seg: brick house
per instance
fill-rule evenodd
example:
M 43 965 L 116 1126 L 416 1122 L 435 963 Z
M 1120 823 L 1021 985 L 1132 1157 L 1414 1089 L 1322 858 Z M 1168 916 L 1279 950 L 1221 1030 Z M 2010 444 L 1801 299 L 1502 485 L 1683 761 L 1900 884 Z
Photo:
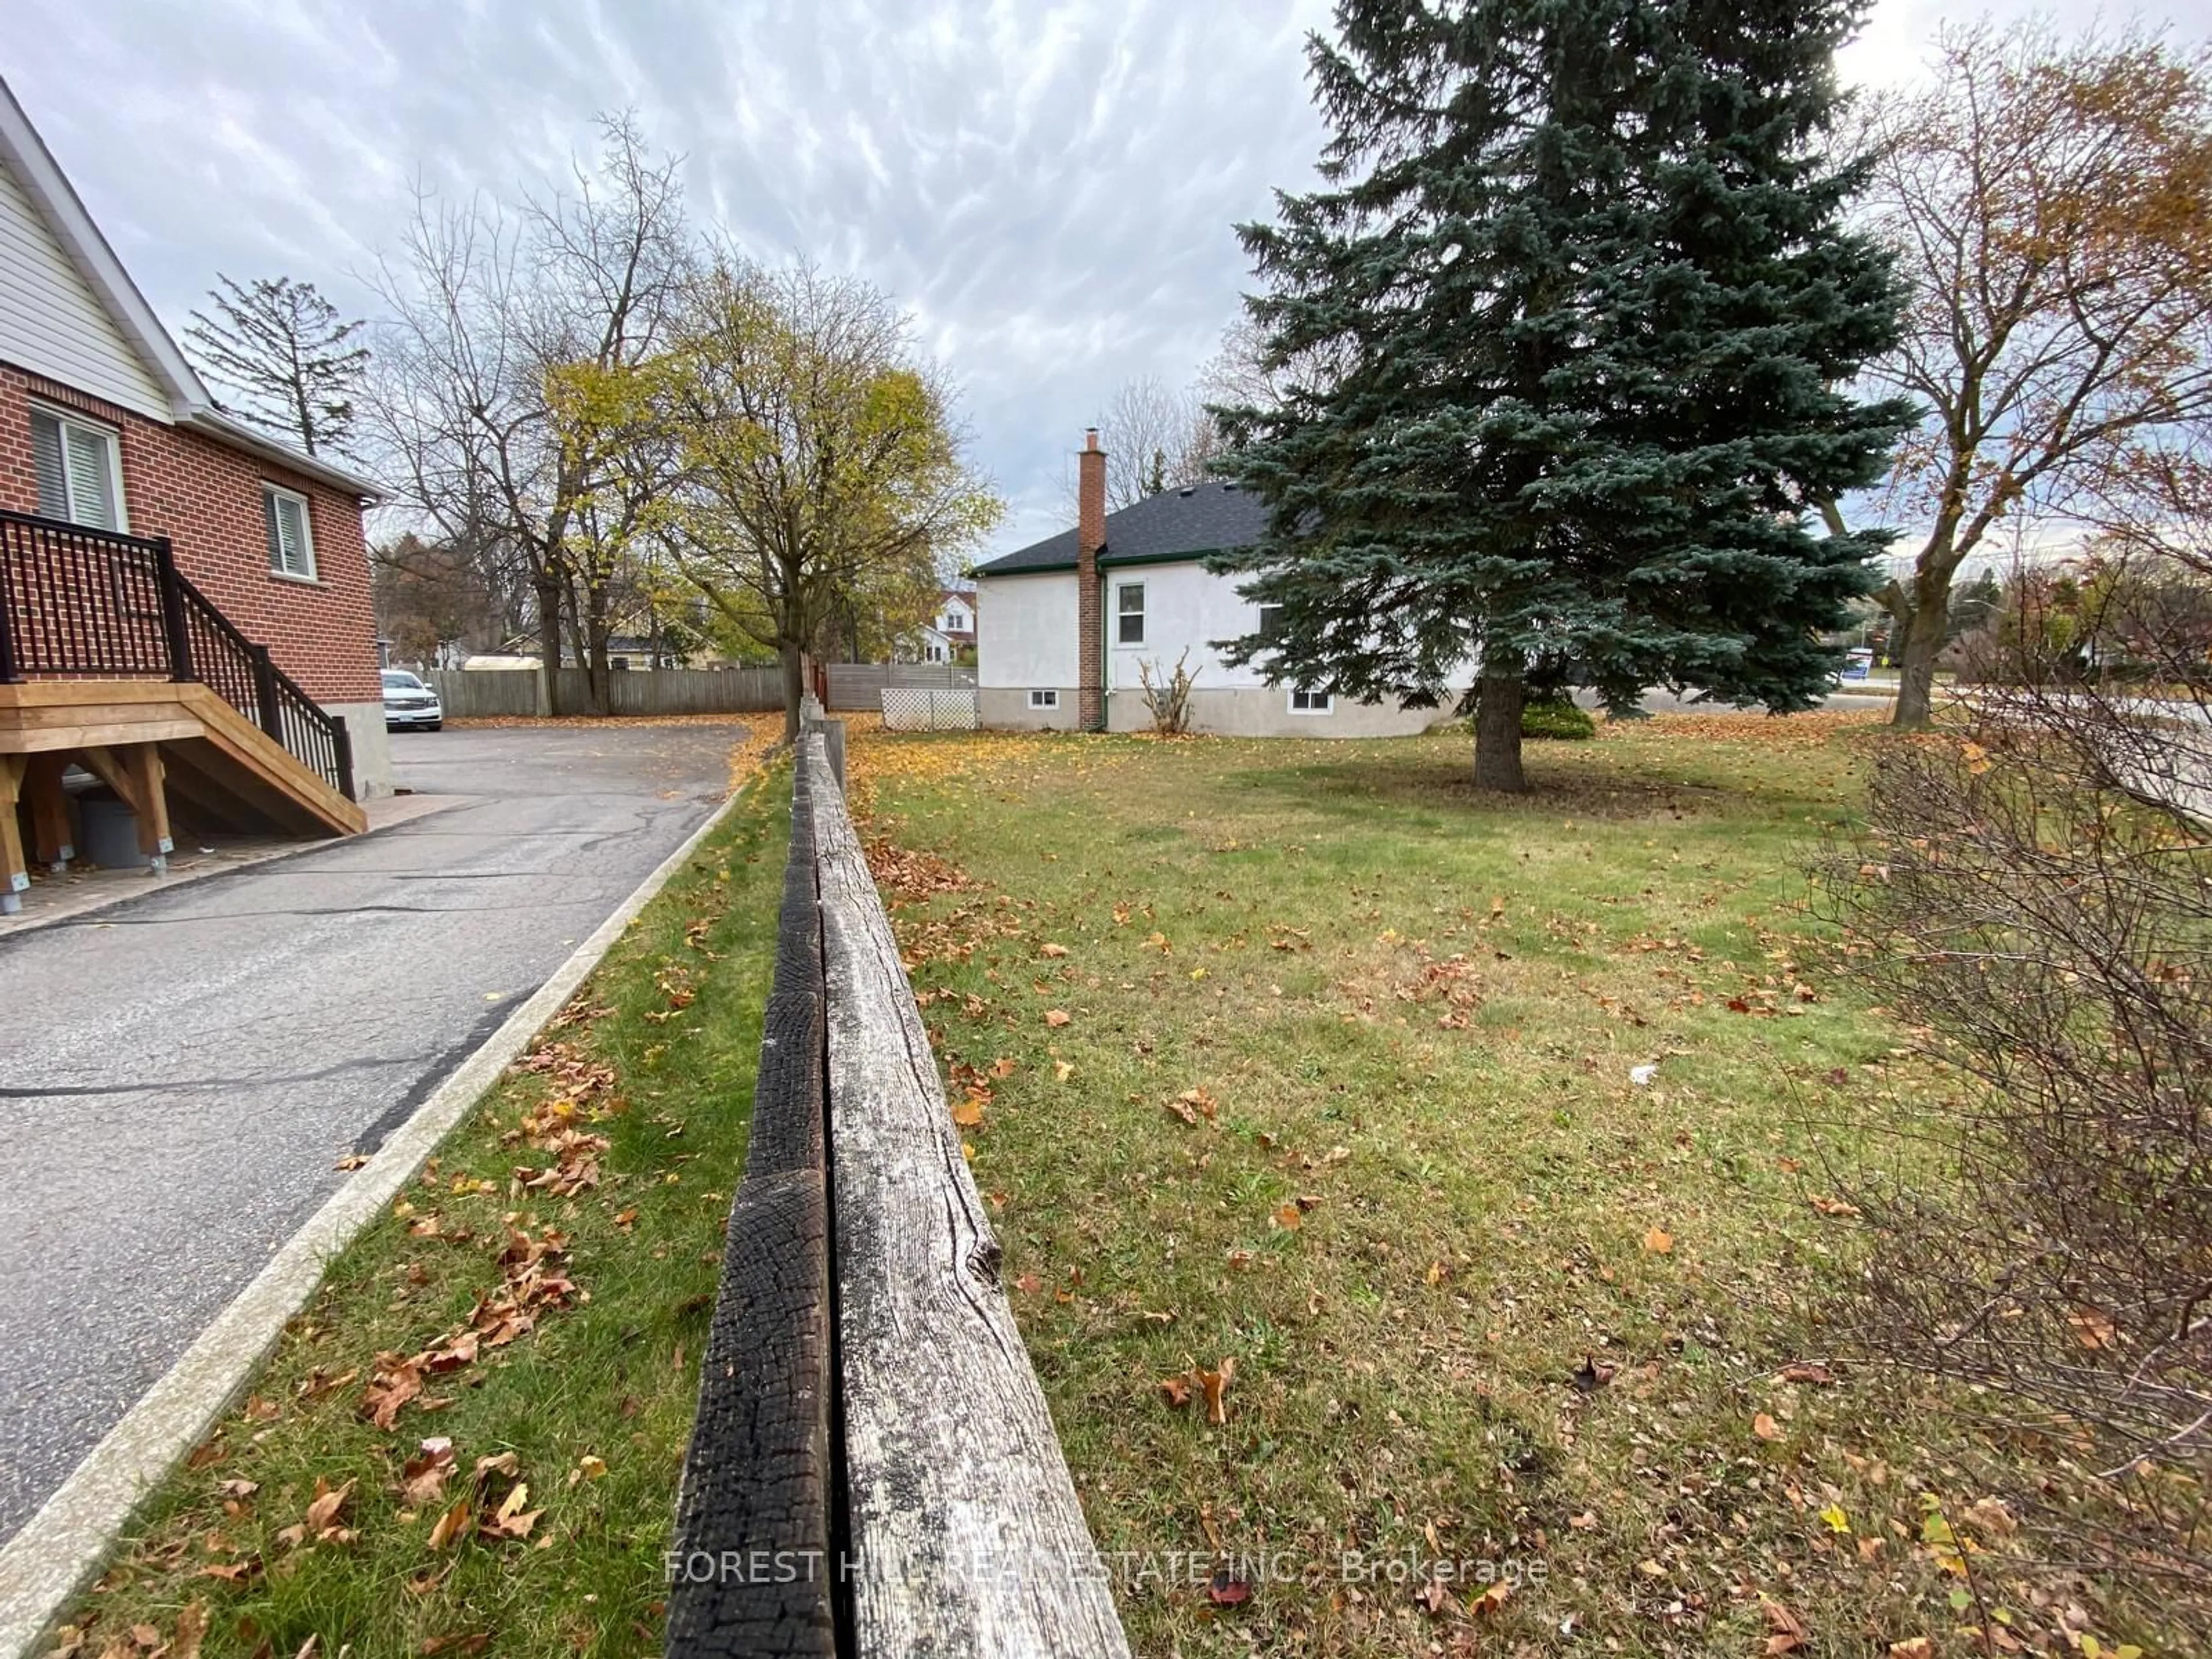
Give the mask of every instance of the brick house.
M 1264 506 L 1233 484 L 1209 483 L 1159 492 L 1110 514 L 1105 508 L 1106 455 L 1093 428 L 1079 454 L 1079 524 L 975 568 L 979 721 L 987 728 L 1139 731 L 1150 727 L 1140 676 L 1165 678 L 1181 661 L 1196 675 L 1190 706 L 1193 730 L 1240 736 L 1366 737 L 1415 734 L 1448 716 L 1436 709 L 1356 702 L 1328 689 L 1271 685 L 1260 667 L 1226 664 L 1215 642 L 1270 629 L 1270 617 L 1238 591 L 1242 578 L 1213 574 L 1204 566 L 1209 555 L 1252 544 L 1265 528 Z
M 375 488 L 352 471 L 298 453 L 223 413 L 141 295 L 3 81 L 0 84 L 0 840 L 15 832 L 18 799 L 61 754 L 103 775 L 121 766 L 104 744 L 61 748 L 70 698 L 99 697 L 106 716 L 76 720 L 76 735 L 118 726 L 117 709 L 142 705 L 144 745 L 118 790 L 134 801 L 162 771 L 210 815 L 314 821 L 325 834 L 359 825 L 352 801 L 391 789 L 362 512 Z M 284 752 L 328 785 L 319 799 L 307 778 L 245 778 L 256 767 L 280 769 Z M 228 715 L 203 692 L 228 700 Z

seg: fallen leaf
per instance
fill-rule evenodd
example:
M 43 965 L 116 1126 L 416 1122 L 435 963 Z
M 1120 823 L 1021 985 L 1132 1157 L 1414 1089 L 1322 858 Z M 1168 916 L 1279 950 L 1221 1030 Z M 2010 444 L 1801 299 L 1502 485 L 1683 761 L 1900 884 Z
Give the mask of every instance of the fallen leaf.
M 1225 1392 L 1234 1374 L 1235 1364 L 1233 1358 L 1224 1357 L 1219 1360 L 1217 1370 L 1209 1371 L 1201 1368 L 1194 1370 L 1193 1375 L 1203 1395 L 1209 1422 L 1219 1425 L 1226 1422 Z
M 1764 1650 L 1768 1656 L 1778 1656 L 1791 1652 L 1805 1645 L 1807 1636 L 1806 1627 L 1796 1615 L 1780 1603 L 1766 1598 L 1761 1598 L 1761 1608 L 1773 1633 L 1770 1635 Z
M 1839 1200 L 1823 1194 L 1808 1194 L 1808 1201 L 1816 1211 L 1824 1215 L 1838 1218 L 1857 1218 L 1861 1213 L 1859 1208 L 1845 1200 Z
M 422 1441 L 419 1455 L 408 1460 L 402 1468 L 402 1493 L 404 1501 L 410 1506 L 426 1505 L 441 1500 L 445 1481 L 455 1467 L 455 1455 L 450 1437 L 436 1437 Z
M 1177 1376 L 1161 1379 L 1156 1386 L 1165 1401 L 1170 1407 L 1180 1408 L 1188 1404 L 1191 1397 L 1191 1384 L 1186 1376 Z
M 1930 1638 L 1921 1636 L 1891 1643 L 1887 1650 L 1892 1659 L 1932 1659 L 1934 1646 Z
M 1769 1441 L 1778 1441 L 1784 1437 L 1784 1431 L 1770 1414 L 1762 1412 L 1755 1414 L 1753 1422 L 1753 1433 L 1759 1438 Z
M 973 1127 L 980 1126 L 983 1121 L 984 1113 L 981 1103 L 974 1097 L 969 1096 L 951 1109 L 951 1116 L 954 1122 L 962 1127 Z
M 337 1171 L 352 1171 L 365 1167 L 371 1160 L 368 1155 L 355 1154 L 341 1158 L 335 1162 L 332 1167 Z
M 337 1488 L 330 1487 L 325 1478 L 319 1476 L 316 1482 L 316 1494 L 307 1510 L 303 1522 L 309 1533 L 320 1535 L 331 1530 L 349 1500 L 356 1484 L 351 1479 Z
M 469 1499 L 463 1497 L 441 1516 L 429 1534 L 428 1547 L 434 1551 L 441 1550 L 456 1537 L 465 1532 L 470 1519 L 471 1505 Z
M 179 1613 L 174 1635 L 167 1651 L 166 1659 L 198 1659 L 209 1622 L 209 1611 L 204 1603 L 194 1600 Z
M 1273 1214 L 1272 1218 L 1274 1224 L 1286 1230 L 1295 1230 L 1302 1224 L 1304 1213 L 1294 1201 L 1279 1206 Z
M 609 1469 L 605 1461 L 597 1455 L 586 1454 L 579 1460 L 579 1468 L 586 1478 L 595 1480 L 605 1476 Z
M 1040 947 L 1039 955 L 1050 958 L 1064 957 L 1069 954 L 1067 947 L 1055 943 L 1046 943 Z
M 1832 1532 L 1840 1535 L 1849 1535 L 1852 1530 L 1846 1513 L 1838 1504 L 1832 1504 L 1818 1512 L 1818 1516 Z
M 1044 1016 L 1044 1023 L 1048 1026 L 1055 1028 L 1063 1027 L 1070 1024 L 1072 1017 L 1065 1010 L 1054 1009 L 1047 1012 Z
M 1825 1365 L 1819 1363 L 1800 1361 L 1786 1365 L 1779 1374 L 1781 1380 L 1790 1382 L 1829 1385 L 1835 1382 L 1834 1376 Z
M 1055 1063 L 1055 1080 L 1060 1083 L 1066 1083 L 1072 1076 L 1075 1068 L 1072 1062 L 1061 1060 Z
M 1214 1605 L 1221 1607 L 1239 1607 L 1250 1600 L 1253 1593 L 1249 1583 L 1231 1575 L 1225 1567 L 1216 1571 L 1209 1583 L 1207 1590 L 1208 1599 Z
M 1654 1224 L 1644 1237 L 1643 1246 L 1646 1251 L 1656 1254 L 1667 1254 L 1672 1251 L 1674 1242 L 1673 1236 Z

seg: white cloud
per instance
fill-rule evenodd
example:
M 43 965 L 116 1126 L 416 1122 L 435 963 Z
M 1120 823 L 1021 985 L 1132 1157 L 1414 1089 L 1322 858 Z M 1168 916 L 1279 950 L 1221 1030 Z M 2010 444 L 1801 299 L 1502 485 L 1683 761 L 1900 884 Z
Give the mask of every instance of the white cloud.
M 1184 380 L 1233 316 L 1247 271 L 1232 224 L 1270 211 L 1272 186 L 1306 183 L 1323 134 L 1304 80 L 1304 33 L 1328 19 L 1326 0 L 670 0 L 647 9 L 603 0 L 234 1 L 228 5 L 7 0 L 9 81 L 148 295 L 173 325 L 201 299 L 216 273 L 308 278 L 349 309 L 370 307 L 359 275 L 396 241 L 416 176 L 448 194 L 548 188 L 566 179 L 570 155 L 592 148 L 596 112 L 634 106 L 655 143 L 684 154 L 693 215 L 763 258 L 800 256 L 860 272 L 899 297 L 964 385 L 981 459 L 1016 503 L 1001 549 L 1059 528 L 1064 459 L 1118 382 L 1148 372 Z M 1883 81 L 1908 73 L 1938 14 L 1925 0 L 1883 0 L 1847 72 Z

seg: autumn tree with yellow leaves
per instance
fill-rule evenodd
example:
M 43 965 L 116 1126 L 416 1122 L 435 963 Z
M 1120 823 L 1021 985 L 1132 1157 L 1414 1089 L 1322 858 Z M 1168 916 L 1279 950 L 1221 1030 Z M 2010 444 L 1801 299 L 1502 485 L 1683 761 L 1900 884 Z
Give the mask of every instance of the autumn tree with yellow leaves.
M 1911 290 L 1901 344 L 1874 367 L 1873 379 L 1921 404 L 1924 419 L 1899 448 L 1887 504 L 1893 519 L 1925 525 L 1911 574 L 1878 595 L 1894 618 L 1901 678 L 1896 724 L 1925 725 L 1954 579 L 1963 563 L 2033 514 L 2063 520 L 2134 467 L 2146 442 L 2212 410 L 2212 65 L 2152 34 L 2061 40 L 2043 23 L 1984 25 L 1942 36 L 1931 82 L 1876 102 L 1869 115 L 1879 161 L 1865 205 Z
M 674 440 L 681 483 L 670 497 L 663 521 L 678 566 L 728 628 L 776 653 L 783 671 L 786 735 L 796 735 L 805 654 L 841 613 L 921 603 L 920 621 L 938 602 L 939 572 L 974 546 L 1000 519 L 1003 503 L 964 459 L 950 389 L 941 372 L 915 349 L 908 318 L 881 292 L 858 278 L 830 276 L 806 265 L 772 270 L 725 253 L 692 280 L 666 361 L 657 367 L 659 399 Z

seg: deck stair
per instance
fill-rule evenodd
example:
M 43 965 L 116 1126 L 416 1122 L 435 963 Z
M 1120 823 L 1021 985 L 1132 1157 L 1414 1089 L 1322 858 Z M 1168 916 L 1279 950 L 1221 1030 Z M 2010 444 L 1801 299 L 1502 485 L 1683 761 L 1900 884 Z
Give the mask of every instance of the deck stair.
M 18 908 L 30 858 L 58 867 L 73 855 L 64 774 L 74 763 L 106 784 L 136 816 L 140 851 L 161 867 L 171 844 L 170 801 L 211 828 L 330 836 L 359 833 L 367 821 L 355 798 L 350 741 L 344 720 L 325 711 L 177 569 L 169 543 L 0 511 L 0 914 Z

